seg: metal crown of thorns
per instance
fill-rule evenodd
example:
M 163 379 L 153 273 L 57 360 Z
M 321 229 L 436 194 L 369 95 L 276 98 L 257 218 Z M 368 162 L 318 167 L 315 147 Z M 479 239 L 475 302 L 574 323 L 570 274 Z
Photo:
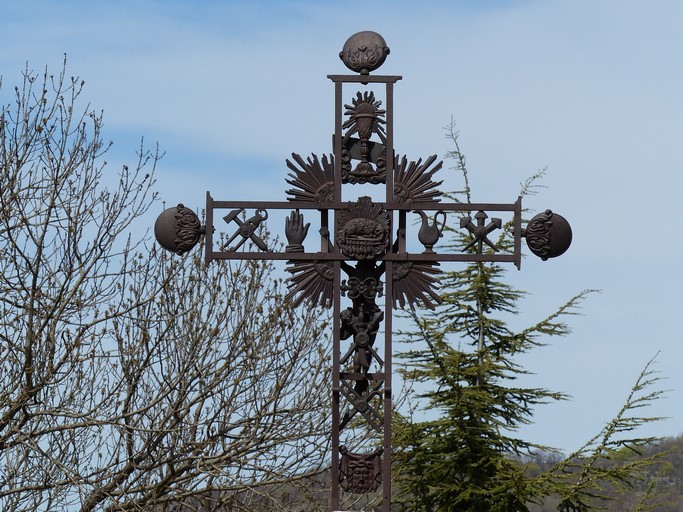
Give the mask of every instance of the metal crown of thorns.
M 436 156 L 411 160 L 396 153 L 393 144 L 393 89 L 400 76 L 370 74 L 382 65 L 390 51 L 381 35 L 370 31 L 357 33 L 348 39 L 339 55 L 345 65 L 357 75 L 327 75 L 335 87 L 335 125 L 332 154 L 305 158 L 295 153 L 287 161 L 287 201 L 216 201 L 206 192 L 206 224 L 202 227 L 196 213 L 181 204 L 162 213 L 155 223 L 155 237 L 163 247 L 180 255 L 190 251 L 204 234 L 205 261 L 225 259 L 250 260 L 286 260 L 289 274 L 287 299 L 298 305 L 304 302 L 334 309 L 332 444 L 332 508 L 338 510 L 341 491 L 364 494 L 382 488 L 384 512 L 390 509 L 391 409 L 391 314 L 393 308 L 424 306 L 433 309 L 441 300 L 438 293 L 439 263 L 453 261 L 510 262 L 521 266 L 521 239 L 525 237 L 530 251 L 545 260 L 565 253 L 571 242 L 571 229 L 565 218 L 548 210 L 534 217 L 523 230 L 521 198 L 510 204 L 444 203 L 435 175 L 443 166 Z M 358 420 L 384 435 L 383 447 L 372 452 L 352 453 L 341 442 L 342 433 Z M 284 234 L 288 244 L 282 249 L 266 243 L 264 227 L 270 211 L 285 210 Z M 459 218 L 459 228 L 467 230 L 469 237 L 460 250 L 437 251 L 437 245 L 448 225 L 449 216 Z M 514 241 L 512 253 L 502 253 L 489 236 L 504 226 L 501 217 L 490 217 L 487 213 L 508 212 Z M 358 183 L 384 187 L 385 201 L 377 202 L 366 195 L 346 200 L 342 197 Z M 320 218 L 314 251 L 304 247 L 311 223 L 305 221 L 304 212 Z M 229 233 L 214 245 L 215 211 L 228 211 L 221 225 Z M 382 323 L 385 322 L 383 355 L 375 343 Z M 344 100 L 344 85 L 363 89 L 355 91 Z M 408 213 L 419 215 L 417 227 L 407 222 Z M 342 295 L 351 304 L 342 309 Z M 341 340 L 350 340 L 346 348 L 341 350 Z M 383 308 L 376 301 L 386 295 Z M 346 442 L 355 442 L 351 432 Z

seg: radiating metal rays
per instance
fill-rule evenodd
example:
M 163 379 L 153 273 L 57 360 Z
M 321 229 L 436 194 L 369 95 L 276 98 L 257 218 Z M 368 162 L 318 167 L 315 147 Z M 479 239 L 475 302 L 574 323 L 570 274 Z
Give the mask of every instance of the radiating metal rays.
M 295 161 L 286 160 L 286 165 L 292 172 L 288 174 L 286 182 L 294 187 L 286 192 L 290 201 L 306 201 L 325 204 L 333 202 L 335 189 L 334 184 L 334 157 L 325 155 L 320 160 L 317 155 L 313 154 L 305 161 L 299 154 L 293 153 L 291 158 Z
M 408 306 L 412 308 L 420 307 L 422 305 L 434 311 L 436 305 L 441 303 L 442 299 L 437 292 L 440 272 L 438 263 L 406 262 L 399 262 L 394 265 L 393 274 L 393 299 L 395 308 L 404 308 Z
M 443 163 L 441 160 L 432 167 L 431 166 L 436 161 L 437 155 L 432 155 L 423 163 L 421 159 L 414 161 L 409 161 L 405 156 L 401 157 L 397 156 L 395 160 L 394 169 L 394 200 L 397 202 L 437 202 L 441 200 L 442 193 L 437 187 L 441 185 L 442 181 L 435 182 L 433 179 L 434 174 L 442 168 Z
M 298 306 L 305 301 L 314 306 L 320 306 L 326 308 L 331 308 L 334 290 L 334 271 L 333 266 L 330 262 L 316 261 L 312 262 L 290 262 L 286 268 L 291 275 L 287 280 L 289 291 L 284 300 L 292 301 L 294 306 Z

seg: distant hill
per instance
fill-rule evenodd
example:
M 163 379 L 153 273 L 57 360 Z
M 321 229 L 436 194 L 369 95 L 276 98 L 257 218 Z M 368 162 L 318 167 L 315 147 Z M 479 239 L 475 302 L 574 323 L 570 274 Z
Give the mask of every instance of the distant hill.
M 632 489 L 624 493 L 612 492 L 612 500 L 596 502 L 600 509 L 609 512 L 683 512 L 683 436 L 673 438 L 667 438 L 644 452 L 641 457 L 659 456 L 658 462 L 643 473 Z M 302 489 L 302 485 L 292 486 L 284 484 L 279 488 L 280 503 L 291 512 L 321 512 L 329 510 L 329 472 L 324 472 L 306 480 L 308 484 Z M 249 510 L 259 512 L 266 510 L 259 503 L 259 492 L 257 488 L 253 494 L 235 495 L 235 501 L 243 505 L 217 508 L 210 505 L 210 495 L 205 498 L 208 504 L 204 504 L 202 499 L 191 500 L 166 506 L 163 512 L 221 512 Z M 548 470 L 562 458 L 556 453 L 540 453 L 534 457 L 524 460 L 530 477 Z M 550 497 L 541 505 L 529 505 L 530 512 L 556 512 L 559 501 L 556 497 Z M 636 508 L 651 487 L 655 495 L 645 503 L 648 507 Z M 371 510 L 363 507 L 361 502 L 353 510 Z M 401 508 L 396 504 L 391 510 L 398 512 Z M 249 503 L 249 508 L 243 508 L 245 503 Z
M 683 435 L 675 438 L 667 438 L 646 450 L 640 457 L 659 456 L 658 462 L 644 471 L 640 478 L 629 491 L 623 492 L 612 490 L 610 494 L 612 499 L 598 503 L 602 510 L 613 512 L 638 512 L 642 511 L 669 512 L 683 512 Z M 547 470 L 555 461 L 551 455 L 548 459 L 540 455 L 537 459 L 530 461 L 530 471 L 537 472 Z M 543 505 L 530 505 L 530 512 L 556 512 L 559 499 L 550 496 Z M 649 491 L 651 497 L 644 500 Z M 642 508 L 637 507 L 642 503 Z

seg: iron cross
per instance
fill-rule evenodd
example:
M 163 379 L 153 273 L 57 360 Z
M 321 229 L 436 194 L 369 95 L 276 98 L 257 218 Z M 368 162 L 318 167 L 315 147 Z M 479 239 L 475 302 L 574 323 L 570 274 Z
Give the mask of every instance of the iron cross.
M 521 239 L 525 237 L 532 252 L 545 259 L 565 252 L 571 241 L 571 229 L 564 218 L 548 210 L 533 219 L 523 231 L 521 197 L 511 204 L 445 203 L 434 177 L 443 165 L 435 156 L 414 160 L 396 153 L 394 146 L 393 91 L 401 76 L 369 74 L 382 65 L 390 51 L 384 39 L 377 32 L 359 32 L 347 40 L 339 56 L 354 75 L 328 75 L 335 88 L 335 113 L 332 154 L 304 158 L 295 153 L 287 163 L 287 202 L 243 201 L 216 201 L 206 192 L 206 226 L 201 226 L 195 213 L 182 205 L 163 211 L 155 225 L 155 234 L 162 247 L 181 254 L 189 250 L 204 236 L 206 262 L 216 259 L 283 260 L 287 262 L 289 292 L 287 298 L 296 305 L 307 303 L 333 309 L 331 510 L 338 511 L 346 494 L 375 494 L 381 503 L 376 510 L 389 512 L 391 505 L 392 319 L 394 308 L 423 307 L 434 309 L 441 300 L 438 293 L 439 262 L 510 262 L 521 267 Z M 448 220 L 456 218 L 473 238 L 460 252 L 435 252 Z M 283 250 L 271 250 L 259 234 L 271 211 L 285 211 L 284 233 L 288 243 Z M 501 212 L 510 216 L 515 249 L 510 253 L 500 253 L 488 236 L 504 224 L 497 216 L 487 224 L 488 212 Z M 362 447 L 349 427 L 352 420 L 362 421 L 384 439 L 381 448 Z M 224 221 L 238 226 L 226 243 L 214 248 L 214 211 L 228 209 Z M 371 185 L 381 190 L 381 199 L 353 193 L 355 185 Z M 318 236 L 312 251 L 306 244 L 312 219 L 317 225 Z M 419 226 L 408 225 L 407 216 L 410 211 L 420 216 Z M 475 212 L 476 225 L 468 214 Z M 255 213 L 246 219 L 247 210 Z

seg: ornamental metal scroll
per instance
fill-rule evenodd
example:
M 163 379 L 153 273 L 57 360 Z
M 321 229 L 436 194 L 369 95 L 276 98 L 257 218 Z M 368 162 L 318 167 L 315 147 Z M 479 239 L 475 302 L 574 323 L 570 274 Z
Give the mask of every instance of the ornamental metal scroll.
M 390 51 L 384 39 L 376 32 L 361 32 L 349 38 L 340 54 L 343 63 L 357 75 L 328 75 L 335 87 L 335 116 L 332 154 L 302 156 L 294 152 L 286 162 L 286 201 L 218 201 L 206 192 L 206 224 L 202 227 L 195 213 L 181 204 L 162 213 L 155 224 L 155 236 L 162 246 L 180 255 L 192 249 L 204 234 L 205 261 L 224 259 L 286 261 L 288 301 L 333 309 L 331 510 L 339 510 L 343 493 L 381 493 L 381 510 L 389 512 L 391 505 L 392 317 L 393 308 L 435 308 L 441 301 L 438 290 L 440 265 L 447 262 L 509 262 L 521 266 L 521 240 L 525 237 L 531 251 L 545 260 L 562 254 L 571 244 L 571 228 L 563 217 L 548 210 L 534 217 L 523 230 L 521 197 L 509 204 L 445 202 L 436 175 L 443 165 L 435 155 L 412 160 L 394 151 L 393 89 L 402 76 L 369 74 L 382 65 Z M 363 425 L 381 435 L 381 447 L 353 453 L 346 446 L 364 450 L 355 436 L 356 428 Z M 275 218 L 281 218 L 286 243 L 282 248 L 267 245 L 264 227 Z M 466 230 L 471 237 L 458 251 L 441 243 L 446 228 Z M 511 225 L 514 239 L 512 252 L 502 252 L 492 238 L 506 224 Z M 356 185 L 383 187 L 383 201 L 353 192 Z M 227 234 L 215 236 L 216 227 Z

